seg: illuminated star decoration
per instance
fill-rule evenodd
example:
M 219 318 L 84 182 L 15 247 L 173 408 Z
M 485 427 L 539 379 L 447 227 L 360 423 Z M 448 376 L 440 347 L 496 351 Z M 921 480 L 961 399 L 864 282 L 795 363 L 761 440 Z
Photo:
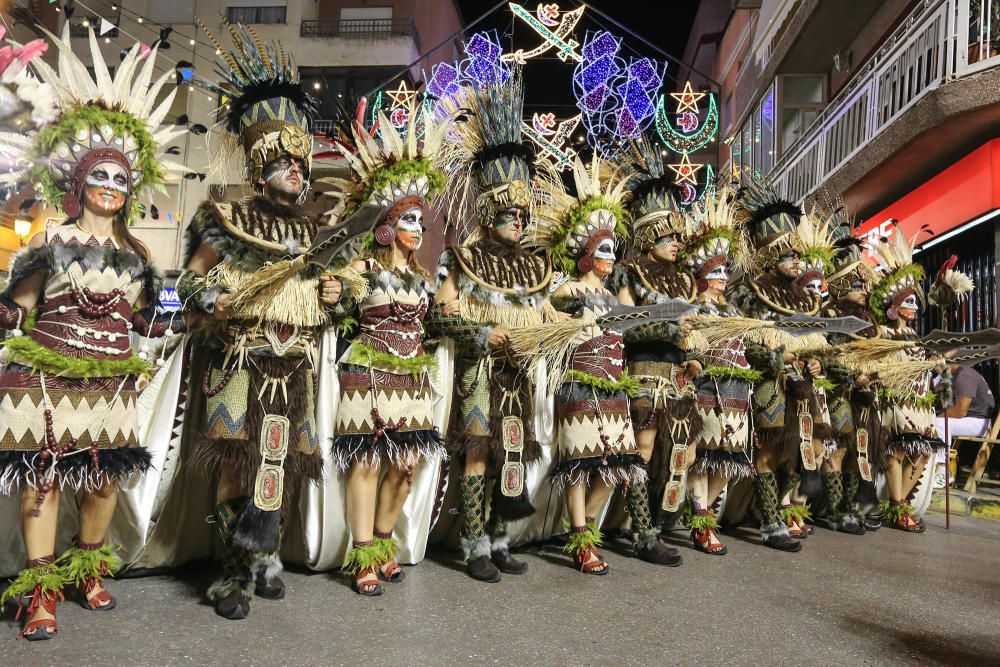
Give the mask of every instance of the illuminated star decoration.
M 682 131 L 678 132 L 671 123 L 666 107 L 665 97 L 661 96 L 656 110 L 656 124 L 657 132 L 667 148 L 678 154 L 695 152 L 717 137 L 719 116 L 715 96 L 707 93 L 708 99 L 708 106 L 705 118 L 699 129 L 697 124 L 698 118 L 693 111 L 685 111 L 678 115 L 676 122 Z
M 702 163 L 691 163 L 690 156 L 686 153 L 682 153 L 680 162 L 667 165 L 675 174 L 675 184 L 680 185 L 684 183 L 690 183 L 697 186 L 697 172 L 701 170 L 705 165 Z
M 542 114 L 534 113 L 531 123 L 523 122 L 522 127 L 522 132 L 540 148 L 536 157 L 540 160 L 545 159 L 550 161 L 553 167 L 560 171 L 570 168 L 577 151 L 565 145 L 580 122 L 582 118 L 578 115 L 570 119 L 557 122 L 553 113 Z
M 407 86 L 405 81 L 401 80 L 398 87 L 394 90 L 386 93 L 392 100 L 391 109 L 401 108 L 399 107 L 408 108 L 412 105 L 417 95 L 416 91 L 411 89 Z
M 675 113 L 680 114 L 688 110 L 697 115 L 700 110 L 698 106 L 698 102 L 705 97 L 706 93 L 696 93 L 694 92 L 690 81 L 687 81 L 683 89 L 680 93 L 670 93 L 670 96 L 674 98 L 677 102 L 677 107 Z
M 534 15 L 520 4 L 508 3 L 512 13 L 530 26 L 543 40 L 540 45 L 528 51 L 520 49 L 513 53 L 504 55 L 502 59 L 523 65 L 528 60 L 555 48 L 557 57 L 565 63 L 569 58 L 580 63 L 582 59 L 576 50 L 580 44 L 570 36 L 583 14 L 585 5 L 571 11 L 563 13 L 560 20 L 560 9 L 557 3 L 539 4 Z
M 595 33 L 588 33 L 583 49 L 583 60 L 574 68 L 573 81 L 576 104 L 580 111 L 588 142 L 591 146 L 606 156 L 613 155 L 618 149 L 616 133 L 616 113 L 621 103 L 614 86 L 617 80 L 626 67 L 624 60 L 618 55 L 622 41 L 605 30 Z

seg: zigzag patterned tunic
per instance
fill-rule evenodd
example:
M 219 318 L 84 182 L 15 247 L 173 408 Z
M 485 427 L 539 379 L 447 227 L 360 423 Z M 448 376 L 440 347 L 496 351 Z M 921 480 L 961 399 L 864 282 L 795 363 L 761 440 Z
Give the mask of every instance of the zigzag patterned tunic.
M 7 493 L 24 484 L 37 488 L 46 475 L 54 474 L 53 485 L 91 490 L 147 470 L 151 458 L 137 440 L 136 379 L 149 365 L 133 353 L 130 334 L 163 335 L 167 324 L 154 325 L 153 306 L 140 311 L 135 306 L 142 300 L 155 305 L 160 281 L 138 254 L 119 248 L 113 237 L 94 236 L 74 225 L 63 225 L 46 231 L 46 245 L 21 252 L 13 263 L 10 289 L 40 269 L 46 272 L 43 293 L 35 310 L 21 328 L 25 334 L 5 340 L 6 365 L 0 377 L 0 489 Z
M 359 305 L 359 333 L 341 360 L 339 376 L 340 398 L 332 455 L 339 468 L 346 470 L 358 461 L 373 465 L 385 460 L 395 466 L 404 468 L 415 463 L 416 456 L 444 452 L 441 435 L 432 422 L 433 397 L 427 371 L 432 360 L 423 351 L 423 321 L 433 297 L 428 281 L 418 273 L 389 271 L 370 258 L 363 275 L 371 289 L 369 296 Z

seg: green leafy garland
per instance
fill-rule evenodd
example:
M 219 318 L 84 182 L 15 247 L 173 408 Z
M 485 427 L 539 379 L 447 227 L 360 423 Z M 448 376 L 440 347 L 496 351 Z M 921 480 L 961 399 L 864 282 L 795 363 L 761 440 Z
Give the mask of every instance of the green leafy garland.
M 363 572 L 376 569 L 380 566 L 392 560 L 388 550 L 382 540 L 376 540 L 373 544 L 366 546 L 354 546 L 348 553 L 341 569 L 355 576 Z
M 836 384 L 826 378 L 813 378 L 813 386 L 816 388 L 822 389 L 827 392 L 832 392 L 836 388 Z
M 727 379 L 738 380 L 753 384 L 763 379 L 763 372 L 751 368 L 747 369 L 730 367 L 725 367 L 713 365 L 709 365 L 703 371 L 707 376 L 716 379 Z
M 88 577 L 100 577 L 112 574 L 122 567 L 122 562 L 110 545 L 105 544 L 101 548 L 94 550 L 82 549 L 78 547 L 72 547 L 62 554 L 57 561 L 62 567 L 62 574 L 67 582 L 82 586 Z
M 354 341 L 345 363 L 365 366 L 383 368 L 409 373 L 415 377 L 419 377 L 424 371 L 436 365 L 436 360 L 432 355 L 422 354 L 410 359 L 403 359 L 393 354 L 376 350 L 359 341 Z
M 577 265 L 577 257 L 568 249 L 568 242 L 574 229 L 586 222 L 592 212 L 599 210 L 608 210 L 616 219 L 614 234 L 622 239 L 628 238 L 628 231 L 625 222 L 628 218 L 628 213 L 621 205 L 610 201 L 600 196 L 595 196 L 587 199 L 577 207 L 570 209 L 564 217 L 560 226 L 560 240 L 550 249 L 551 255 L 559 267 L 570 276 L 579 276 Z
M 564 520 L 563 525 L 567 532 L 567 541 L 563 551 L 572 554 L 578 553 L 588 548 L 596 548 L 602 545 L 603 541 L 603 535 L 594 523 L 588 522 L 586 526 L 587 530 L 580 532 L 572 531 L 568 522 Z
M 918 264 L 910 264 L 894 271 L 880 281 L 873 290 L 869 298 L 869 304 L 879 323 L 884 324 L 890 323 L 883 305 L 888 302 L 891 297 L 889 286 L 897 283 L 908 276 L 912 276 L 918 286 L 924 277 L 924 268 Z
M 604 378 L 600 378 L 584 372 L 570 369 L 566 374 L 565 382 L 575 382 L 587 385 L 605 392 L 612 393 L 623 391 L 629 396 L 633 396 L 637 394 L 640 388 L 640 384 L 639 379 L 631 376 L 625 370 L 617 381 Z
M 121 136 L 126 133 L 136 139 L 138 155 L 134 165 L 141 174 L 140 181 L 133 186 L 133 194 L 140 188 L 161 186 L 164 178 L 163 167 L 156 155 L 157 145 L 142 120 L 124 112 L 119 112 L 92 105 L 85 105 L 73 108 L 63 113 L 58 122 L 46 128 L 39 133 L 36 146 L 38 161 L 32 169 L 32 179 L 35 189 L 46 202 L 60 210 L 65 189 L 57 185 L 50 172 L 48 159 L 55 147 L 74 138 L 78 130 L 99 127 L 106 125 L 111 127 L 115 136 Z M 144 207 L 133 196 L 127 220 L 130 224 L 141 214 Z
M 425 157 L 419 157 L 413 159 L 399 160 L 376 172 L 365 186 L 362 194 L 361 201 L 367 201 L 373 193 L 393 183 L 397 183 L 424 177 L 428 178 L 428 191 L 424 197 L 428 200 L 444 189 L 447 182 L 445 175 L 432 165 L 431 161 Z
M 701 248 L 721 238 L 726 239 L 730 242 L 730 247 L 736 242 L 736 234 L 734 230 L 730 228 L 715 227 L 699 236 L 695 236 L 688 239 L 678 253 L 677 265 L 685 265 L 690 258 Z
M 936 397 L 935 392 L 929 391 L 922 395 L 912 391 L 901 391 L 885 388 L 879 388 L 877 393 L 880 398 L 895 403 L 909 403 L 920 409 L 925 409 L 932 408 Z

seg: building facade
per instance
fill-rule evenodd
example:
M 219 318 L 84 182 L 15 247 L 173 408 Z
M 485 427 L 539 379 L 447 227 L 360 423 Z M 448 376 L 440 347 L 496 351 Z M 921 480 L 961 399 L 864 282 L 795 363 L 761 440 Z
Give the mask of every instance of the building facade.
M 158 72 L 174 71 L 179 84 L 169 120 L 193 129 L 175 145 L 175 159 L 191 169 L 189 176 L 156 195 L 144 218 L 133 230 L 150 248 L 156 265 L 168 271 L 179 269 L 184 227 L 199 203 L 207 198 L 230 199 L 242 196 L 240 164 L 213 171 L 213 157 L 220 151 L 214 113 L 220 101 L 196 85 L 199 79 L 215 82 L 215 47 L 195 21 L 200 21 L 227 47 L 226 23 L 250 25 L 266 40 L 277 39 L 293 54 L 310 91 L 319 102 L 320 118 L 316 125 L 319 152 L 342 107 L 346 109 L 355 101 L 391 80 L 385 89 L 395 89 L 403 80 L 412 88 L 436 62 L 455 60 L 461 46 L 461 16 L 455 0 L 187 0 L 76 0 L 70 13 L 44 0 L 14 0 L 8 16 L 30 40 L 32 24 L 40 24 L 59 34 L 68 19 L 77 53 L 84 53 L 89 26 L 96 30 L 106 63 L 116 63 L 122 50 L 139 41 L 152 46 L 164 35 L 170 47 L 160 48 L 157 58 Z M 0 267 L 5 268 L 20 242 L 11 224 L 0 224 Z M 345 167 L 332 151 L 314 164 L 314 178 L 329 175 Z M 54 220 L 54 212 L 32 207 L 33 231 Z M 20 201 L 8 202 L 6 220 L 18 211 Z M 323 209 L 324 200 L 307 203 L 317 213 Z M 50 51 L 45 57 L 53 63 L 56 55 Z

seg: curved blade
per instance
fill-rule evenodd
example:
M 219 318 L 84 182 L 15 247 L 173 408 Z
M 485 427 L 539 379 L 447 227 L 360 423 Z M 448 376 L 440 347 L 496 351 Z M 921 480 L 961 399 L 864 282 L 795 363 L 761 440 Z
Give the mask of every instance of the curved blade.
M 324 267 L 329 267 L 331 263 L 344 248 L 353 240 L 371 231 L 385 211 L 387 207 L 373 204 L 364 204 L 350 216 L 334 225 L 320 228 L 312 245 L 307 252 L 308 262 Z

